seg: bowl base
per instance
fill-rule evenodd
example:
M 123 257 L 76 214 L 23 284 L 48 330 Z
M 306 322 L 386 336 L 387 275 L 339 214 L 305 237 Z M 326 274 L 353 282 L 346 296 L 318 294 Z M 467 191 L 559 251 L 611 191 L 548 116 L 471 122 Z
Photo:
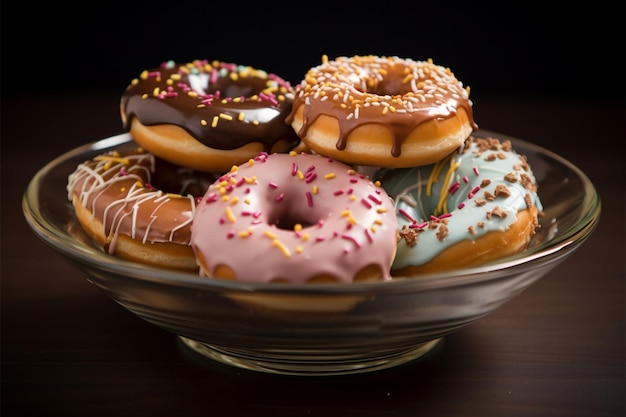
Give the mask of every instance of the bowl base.
M 178 336 L 183 345 L 202 356 L 230 366 L 255 371 L 276 374 L 302 376 L 324 376 L 356 374 L 376 371 L 394 367 L 407 363 L 422 357 L 429 353 L 442 342 L 443 338 L 434 339 L 405 349 L 380 352 L 375 351 L 356 356 L 339 352 L 326 351 L 314 353 L 300 350 L 271 351 L 247 350 L 224 348 L 190 339 L 182 336 Z

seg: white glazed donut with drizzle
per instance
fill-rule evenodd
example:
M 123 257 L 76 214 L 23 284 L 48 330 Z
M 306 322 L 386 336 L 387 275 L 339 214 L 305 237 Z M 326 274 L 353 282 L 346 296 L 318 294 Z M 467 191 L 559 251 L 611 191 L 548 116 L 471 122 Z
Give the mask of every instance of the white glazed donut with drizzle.
M 538 225 L 537 217 L 542 210 L 533 173 L 525 157 L 516 153 L 511 147 L 510 141 L 503 141 L 493 138 L 480 138 L 470 137 L 459 150 L 433 165 L 384 171 L 378 173 L 384 188 L 395 200 L 400 232 L 400 240 L 392 269 L 392 276 L 407 276 L 481 265 L 519 252 L 526 248 Z
M 128 152 L 110 151 L 78 165 L 75 171 L 69 175 L 67 187 L 68 198 L 73 204 L 78 221 L 84 230 L 110 254 L 125 259 L 166 268 L 198 272 L 195 256 L 189 244 L 193 216 L 196 206 L 196 199 L 202 195 L 218 175 L 199 172 L 171 164 L 140 148 Z
M 388 280 L 397 244 L 397 223 L 392 200 L 381 187 L 347 165 L 319 155 L 292 152 L 269 154 L 263 153 L 246 163 L 235 167 L 211 186 L 197 207 L 192 227 L 191 244 L 197 256 L 201 275 L 223 279 L 262 283 L 283 282 L 300 284 L 321 283 L 345 283 Z

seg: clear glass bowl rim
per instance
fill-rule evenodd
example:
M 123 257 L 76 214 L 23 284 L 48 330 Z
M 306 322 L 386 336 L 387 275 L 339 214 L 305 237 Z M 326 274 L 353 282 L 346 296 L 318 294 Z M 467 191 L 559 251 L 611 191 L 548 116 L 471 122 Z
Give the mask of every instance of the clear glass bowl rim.
M 584 214 L 579 220 L 553 239 L 521 253 L 484 266 L 440 273 L 424 274 L 417 277 L 396 277 L 392 281 L 367 283 L 337 284 L 252 283 L 200 277 L 189 273 L 161 269 L 112 257 L 101 251 L 80 242 L 48 220 L 41 212 L 38 199 L 38 189 L 47 174 L 65 161 L 82 154 L 121 145 L 131 140 L 130 135 L 123 133 L 80 146 L 62 154 L 45 165 L 33 176 L 24 193 L 22 200 L 23 213 L 30 226 L 43 241 L 70 259 L 94 269 L 109 272 L 130 279 L 175 287 L 184 287 L 194 290 L 266 293 L 313 294 L 338 294 L 379 293 L 418 292 L 470 284 L 499 278 L 504 270 L 517 269 L 521 271 L 534 268 L 534 264 L 560 258 L 564 249 L 572 245 L 577 246 L 589 237 L 599 221 L 601 209 L 600 198 L 589 178 L 576 166 L 564 158 L 538 145 L 503 134 L 481 129 L 476 134 L 481 137 L 487 135 L 512 140 L 515 149 L 522 147 L 554 159 L 574 172 L 583 184 L 586 193 Z

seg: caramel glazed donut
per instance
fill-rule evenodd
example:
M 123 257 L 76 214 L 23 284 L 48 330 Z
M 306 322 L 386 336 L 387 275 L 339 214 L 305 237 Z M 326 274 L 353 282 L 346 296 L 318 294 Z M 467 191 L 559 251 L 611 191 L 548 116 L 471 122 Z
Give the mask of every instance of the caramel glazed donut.
M 293 152 L 287 153 L 263 154 L 233 169 L 211 185 L 196 209 L 190 241 L 200 265 L 200 275 L 250 282 L 327 283 L 344 283 L 388 280 L 397 244 L 397 223 L 392 200 L 380 186 L 347 165 L 319 155 Z
M 516 153 L 508 140 L 502 142 L 495 138 L 476 138 L 471 136 L 462 147 L 437 163 L 421 167 L 381 170 L 374 177 L 379 178 L 388 194 L 394 198 L 398 220 L 400 240 L 392 267 L 392 276 L 413 276 L 420 274 L 481 265 L 525 250 L 538 226 L 538 215 L 542 215 L 542 205 L 538 196 L 535 178 L 525 156 Z
M 478 128 L 473 119 L 472 104 L 469 98 L 469 92 L 449 69 L 433 64 L 432 59 L 425 62 L 395 57 L 355 56 L 350 58 L 339 57 L 332 61 L 323 56 L 321 65 L 310 69 L 296 89 L 292 111 L 286 120 L 313 152 L 332 157 L 342 162 L 357 165 L 398 168 L 432 164 L 442 159 L 459 147 L 472 132 Z
M 296 133 L 284 121 L 292 107 L 293 89 L 290 84 L 278 76 L 252 67 L 216 61 L 196 60 L 185 64 L 179 64 L 169 61 L 154 69 L 145 71 L 127 87 L 121 98 L 120 109 L 123 126 L 144 149 L 175 164 L 197 170 L 223 173 L 255 156 L 260 152 L 288 152 L 301 142 Z
M 200 198 L 219 175 L 199 172 L 177 166 L 138 148 L 122 155 L 119 151 L 110 151 L 78 165 L 75 171 L 69 175 L 67 184 L 68 198 L 72 203 L 78 220 L 84 231 L 110 254 L 129 260 L 166 268 L 198 272 L 194 253 L 190 245 L 191 225 L 196 206 L 196 198 Z

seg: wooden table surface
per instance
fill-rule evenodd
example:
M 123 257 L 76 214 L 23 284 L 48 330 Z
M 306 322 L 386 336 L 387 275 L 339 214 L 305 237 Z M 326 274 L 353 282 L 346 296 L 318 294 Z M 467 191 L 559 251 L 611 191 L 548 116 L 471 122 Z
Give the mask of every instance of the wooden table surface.
M 474 100 L 475 117 L 481 128 L 528 140 L 556 152 L 580 167 L 594 181 L 602 199 L 602 218 L 596 230 L 577 252 L 531 287 L 492 314 L 447 337 L 441 349 L 428 360 L 377 373 L 348 377 L 311 379 L 260 374 L 195 360 L 182 349 L 176 337 L 134 316 L 86 280 L 86 276 L 41 241 L 30 230 L 22 214 L 21 197 L 30 178 L 49 160 L 79 145 L 121 132 L 117 93 L 104 92 L 66 97 L 45 96 L 4 99 L 2 104 L 1 345 L 1 416 L 164 416 L 203 415 L 220 416 L 512 416 L 623 417 L 625 413 L 625 141 L 624 104 L 539 97 L 489 97 Z

